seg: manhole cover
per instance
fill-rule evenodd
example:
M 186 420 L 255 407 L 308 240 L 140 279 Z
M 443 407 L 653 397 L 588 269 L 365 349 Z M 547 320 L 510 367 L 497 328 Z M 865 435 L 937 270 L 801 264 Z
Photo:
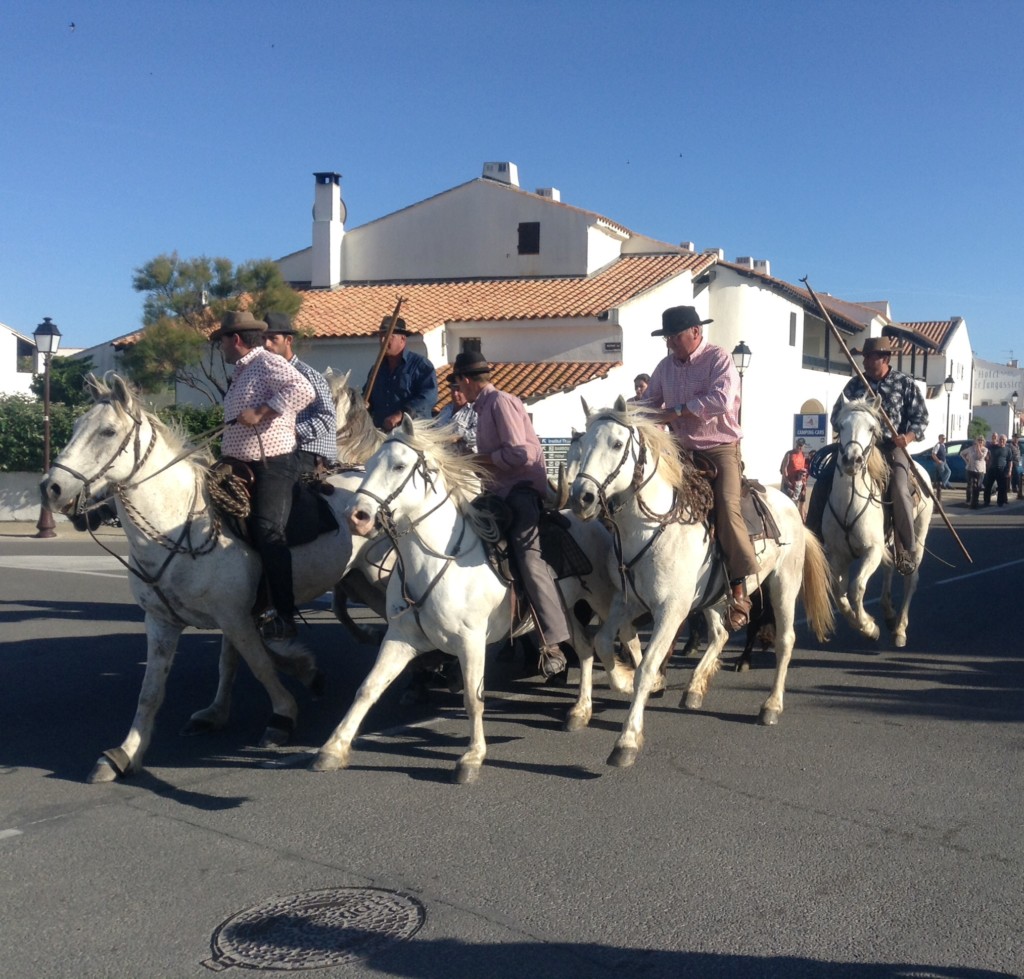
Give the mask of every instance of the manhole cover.
M 375 888 L 352 887 L 307 892 L 253 906 L 230 917 L 217 928 L 211 939 L 212 957 L 201 964 L 215 971 L 236 967 L 267 970 L 298 970 L 324 968 L 358 960 L 400 941 L 407 940 L 421 928 L 426 916 L 424 905 L 410 896 L 399 892 Z

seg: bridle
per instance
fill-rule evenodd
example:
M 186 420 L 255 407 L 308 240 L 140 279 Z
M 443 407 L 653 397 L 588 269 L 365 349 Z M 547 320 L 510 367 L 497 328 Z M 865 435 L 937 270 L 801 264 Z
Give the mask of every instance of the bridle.
M 868 458 L 871 451 L 877 451 L 878 431 L 877 427 L 872 427 L 872 436 L 867 445 L 853 438 L 845 442 L 840 442 L 840 456 L 845 455 L 846 446 L 857 446 L 861 451 L 862 466 L 850 475 L 851 485 L 850 497 L 845 509 L 845 515 L 840 515 L 833 504 L 831 493 L 827 501 L 829 510 L 843 531 L 849 547 L 853 550 L 849 532 L 864 515 L 868 508 L 873 503 L 884 506 L 883 497 L 876 492 L 876 484 L 868 470 Z M 867 494 L 860 491 L 859 485 L 860 481 L 857 477 L 861 477 L 867 489 Z M 835 465 L 840 467 L 840 460 L 836 458 Z M 858 505 L 858 501 L 862 501 L 857 509 Z
M 627 581 L 637 599 L 646 607 L 646 603 L 637 590 L 635 583 L 635 567 L 651 549 L 670 524 L 690 521 L 685 518 L 678 490 L 673 486 L 672 505 L 663 515 L 652 511 L 643 500 L 641 492 L 656 476 L 661 458 L 656 460 L 649 475 L 644 479 L 644 473 L 647 463 L 647 444 L 641 430 L 629 425 L 624 425 L 629 434 L 618 463 L 601 482 L 583 469 L 576 478 L 587 480 L 597 486 L 597 497 L 602 516 L 611 527 L 615 552 L 623 592 Z M 628 561 L 624 560 L 620 528 L 614 519 L 630 499 L 635 500 L 637 508 L 644 519 L 657 525 L 655 530 L 637 553 Z M 630 484 L 617 501 L 608 497 L 607 490 L 631 458 L 634 464 Z M 617 424 L 624 424 L 612 415 L 599 415 L 593 421 L 610 421 Z
M 443 561 L 442 567 L 429 583 L 423 593 L 417 599 L 409 593 L 405 565 L 398 542 L 401 538 L 409 535 L 425 520 L 451 499 L 451 491 L 446 491 L 440 502 L 411 521 L 404 530 L 399 530 L 391 505 L 402 493 L 416 475 L 421 475 L 424 482 L 433 492 L 437 493 L 437 486 L 428 466 L 425 453 L 402 438 L 396 436 L 393 441 L 400 442 L 416 454 L 417 460 L 404 478 L 387 497 L 382 498 L 361 486 L 354 494 L 367 496 L 377 504 L 377 521 L 383 533 L 390 539 L 396 554 L 395 573 L 398 577 L 406 607 L 394 616 L 395 618 L 411 610 L 421 631 L 420 609 L 454 561 L 460 556 L 468 522 L 457 506 L 456 512 L 461 522 L 461 528 L 451 554 L 438 552 L 426 544 L 417 532 L 414 536 L 425 553 Z
M 75 499 L 73 516 L 78 516 L 101 505 L 108 500 L 109 496 L 90 504 L 88 502 L 92 496 L 92 486 L 100 480 L 110 470 L 129 443 L 133 441 L 134 464 L 125 482 L 129 481 L 143 466 L 153 451 L 156 441 L 156 431 L 151 427 L 150 440 L 145 452 L 141 453 L 141 441 L 142 419 L 125 410 L 125 414 L 131 419 L 132 425 L 107 463 L 90 478 L 58 460 L 53 462 L 52 468 L 66 471 L 83 485 L 83 489 Z M 96 404 L 114 404 L 108 399 Z

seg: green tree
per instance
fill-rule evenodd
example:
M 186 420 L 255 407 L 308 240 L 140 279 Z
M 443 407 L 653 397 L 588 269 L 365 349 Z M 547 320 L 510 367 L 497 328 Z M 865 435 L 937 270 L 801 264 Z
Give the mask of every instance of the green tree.
M 144 294 L 142 335 L 123 353 L 122 364 L 129 377 L 146 390 L 162 390 L 178 382 L 193 389 L 215 404 L 222 401 L 226 388 L 220 349 L 208 342 L 209 335 L 228 311 L 246 307 L 258 317 L 273 309 L 295 315 L 301 304 L 301 297 L 283 280 L 276 264 L 270 259 L 252 260 L 234 267 L 229 259 L 200 257 L 182 260 L 174 253 L 161 255 L 135 270 L 132 288 Z
M 84 386 L 83 377 L 96 369 L 91 358 L 74 359 L 70 357 L 52 356 L 50 364 L 50 403 L 61 403 L 71 406 L 79 406 L 91 403 L 91 399 Z M 45 373 L 35 375 L 30 383 L 30 389 L 41 401 L 44 397 Z
M 988 422 L 979 417 L 973 417 L 970 422 L 968 428 L 968 438 L 973 439 L 980 435 L 987 438 L 991 432 L 991 428 Z

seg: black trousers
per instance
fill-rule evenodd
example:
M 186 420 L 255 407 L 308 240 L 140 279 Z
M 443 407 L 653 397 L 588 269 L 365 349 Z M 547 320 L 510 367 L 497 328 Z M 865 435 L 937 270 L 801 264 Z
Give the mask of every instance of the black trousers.
M 250 517 L 250 528 L 263 562 L 264 571 L 275 609 L 283 616 L 294 617 L 296 610 L 293 591 L 292 564 L 285 531 L 292 504 L 293 490 L 300 473 L 300 464 L 297 453 L 293 452 L 252 463 L 255 479 L 253 511 Z

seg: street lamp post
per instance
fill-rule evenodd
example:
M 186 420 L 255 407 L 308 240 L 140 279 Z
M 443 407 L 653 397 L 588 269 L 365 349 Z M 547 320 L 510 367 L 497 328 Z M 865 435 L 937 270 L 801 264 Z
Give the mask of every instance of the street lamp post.
M 50 466 L 51 432 L 50 409 L 50 370 L 51 358 L 59 348 L 61 334 L 56 324 L 51 321 L 50 317 L 44 317 L 43 323 L 39 324 L 33 334 L 37 351 L 44 357 L 44 473 L 48 473 Z M 41 505 L 35 538 L 51 538 L 56 536 L 53 515 L 49 509 Z
M 742 423 L 743 379 L 746 370 L 749 366 L 752 356 L 752 352 L 742 339 L 734 348 L 731 355 L 740 379 L 740 404 L 738 414 L 738 421 Z
M 1018 394 L 1015 390 L 1011 395 L 1012 415 L 1013 413 L 1011 435 L 1015 435 L 1018 434 L 1018 421 L 1019 421 L 1016 409 L 1018 398 Z
M 950 403 L 951 395 L 955 382 L 951 374 L 949 374 L 943 383 L 943 387 L 947 395 L 947 411 L 945 432 L 947 443 L 950 437 Z

